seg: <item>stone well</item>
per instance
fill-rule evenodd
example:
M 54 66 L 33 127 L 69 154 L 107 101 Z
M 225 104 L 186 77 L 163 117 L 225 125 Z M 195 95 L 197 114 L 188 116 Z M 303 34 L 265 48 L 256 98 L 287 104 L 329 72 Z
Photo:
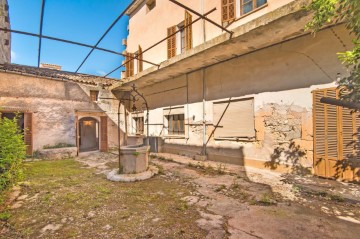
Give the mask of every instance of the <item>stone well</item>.
M 150 146 L 136 145 L 132 146 L 123 146 L 121 149 L 121 154 L 120 163 L 121 167 L 120 172 L 122 174 L 133 174 L 145 172 L 148 168 L 149 162 L 149 156 Z
M 115 169 L 111 171 L 107 174 L 107 179 L 118 182 L 129 182 L 140 181 L 145 180 L 150 178 L 159 172 L 158 168 L 154 166 L 149 166 L 149 156 L 150 146 L 137 145 L 135 146 L 125 146 L 121 148 L 120 169 Z

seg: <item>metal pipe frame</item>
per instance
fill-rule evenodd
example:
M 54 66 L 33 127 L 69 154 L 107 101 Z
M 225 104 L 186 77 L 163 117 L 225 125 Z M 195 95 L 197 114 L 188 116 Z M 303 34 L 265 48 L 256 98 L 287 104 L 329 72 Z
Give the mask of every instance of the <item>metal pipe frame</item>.
M 97 47 L 92 46 L 87 44 L 77 42 L 63 39 L 59 38 L 52 37 L 50 36 L 42 35 L 41 37 L 47 39 L 57 41 L 80 46 L 94 49 L 110 53 L 118 55 L 123 56 L 125 57 L 126 55 L 115 51 L 103 48 Z M 4 28 L 0 28 L 0 31 L 15 33 L 25 35 L 36 37 L 40 37 L 41 36 L 38 34 L 21 31 Z M 147 63 L 148 63 L 152 65 L 159 66 L 159 65 L 149 61 L 145 60 L 140 60 Z M 130 57 L 130 58 L 135 59 L 134 57 Z
M 109 27 L 97 42 L 94 46 L 95 47 L 97 47 L 104 38 L 115 25 L 124 15 L 132 5 L 133 4 L 129 4 L 125 10 L 119 15 Z M 83 65 L 92 53 L 94 50 L 94 48 L 92 48 L 75 72 L 76 74 Z
M 333 105 L 348 108 L 354 110 L 360 110 L 360 103 L 355 102 L 351 102 L 337 99 L 328 97 L 322 97 L 320 100 L 321 103 Z
M 44 13 L 45 5 L 45 0 L 42 0 L 41 11 L 40 17 L 40 21 L 39 38 L 38 55 L 38 61 L 37 65 L 38 67 L 40 66 L 41 52 L 42 38 L 43 22 Z
M 183 29 L 180 29 L 178 30 L 172 34 L 161 40 L 156 43 L 143 51 L 141 55 L 135 56 L 134 59 L 129 60 L 124 63 L 107 74 L 106 73 L 105 77 L 111 74 L 117 70 L 124 66 L 131 61 L 135 59 L 139 59 L 137 58 L 142 55 L 146 52 L 163 42 L 169 38 L 175 35 L 181 31 Z M 191 22 L 191 24 L 187 25 L 186 28 L 189 27 L 198 21 L 202 19 L 200 16 L 199 18 L 198 18 Z M 206 16 L 215 11 L 216 9 L 217 8 L 213 8 L 213 9 L 204 14 L 204 16 Z
M 234 34 L 232 33 L 234 32 L 230 31 L 224 27 L 208 18 L 205 16 L 204 16 L 192 9 L 174 0 L 168 0 L 171 2 L 181 7 L 190 12 L 191 12 L 196 15 L 209 22 L 230 34 L 231 37 Z

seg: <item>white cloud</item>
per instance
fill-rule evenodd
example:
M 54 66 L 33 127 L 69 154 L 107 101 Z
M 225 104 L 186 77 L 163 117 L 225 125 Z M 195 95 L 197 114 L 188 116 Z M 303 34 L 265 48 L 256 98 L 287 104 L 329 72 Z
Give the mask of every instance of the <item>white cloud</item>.
M 97 73 L 98 74 L 101 76 L 105 76 L 107 73 L 101 70 L 98 70 Z
M 17 53 L 16 53 L 13 51 L 11 51 L 11 60 L 13 61 L 17 59 Z

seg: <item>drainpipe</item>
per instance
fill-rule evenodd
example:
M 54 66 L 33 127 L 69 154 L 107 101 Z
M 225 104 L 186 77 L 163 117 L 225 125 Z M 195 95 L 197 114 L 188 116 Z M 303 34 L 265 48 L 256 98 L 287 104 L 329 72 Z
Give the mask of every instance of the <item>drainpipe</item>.
M 203 41 L 205 44 L 206 38 L 205 19 L 202 19 L 203 36 Z M 204 15 L 205 13 L 205 0 L 201 0 L 201 14 Z
M 190 138 L 190 118 L 189 103 L 189 89 L 188 78 L 188 74 L 186 74 L 186 84 L 187 94 L 186 92 L 187 98 L 187 120 L 188 118 L 187 123 L 187 139 L 185 140 L 189 140 Z
M 206 117 L 205 119 L 206 115 L 205 109 L 206 111 L 205 102 L 206 104 L 205 96 L 206 98 L 205 87 L 206 89 L 205 82 L 205 68 L 203 68 L 202 70 L 202 74 L 203 90 L 203 155 L 206 155 Z
M 120 129 L 120 112 L 121 104 L 121 100 L 119 100 L 118 107 L 118 158 L 119 168 L 119 172 L 120 174 L 121 164 L 121 157 L 120 152 L 121 154 L 121 150 L 120 146 L 121 148 L 120 140 L 121 136 L 120 135 L 121 130 Z

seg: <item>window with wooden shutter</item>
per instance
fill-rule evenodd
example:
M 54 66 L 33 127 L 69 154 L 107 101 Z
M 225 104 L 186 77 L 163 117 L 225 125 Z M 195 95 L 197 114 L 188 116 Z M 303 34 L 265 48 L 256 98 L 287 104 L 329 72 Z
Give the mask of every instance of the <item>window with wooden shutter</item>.
M 138 72 L 142 72 L 143 70 L 143 58 L 142 49 L 140 45 L 139 44 L 138 51 Z
M 222 102 L 215 102 L 213 105 L 213 125 L 217 126 L 214 133 L 214 137 L 219 139 L 226 138 L 234 138 L 255 139 L 255 133 L 254 110 L 254 99 L 252 98 L 250 99 L 245 99 L 237 100 Z
M 313 109 L 314 131 L 314 164 L 315 174 L 319 176 L 331 178 L 339 178 L 353 180 L 356 176 L 354 170 L 346 166 L 354 160 L 360 160 L 360 156 L 358 151 L 359 137 L 358 129 L 360 125 L 360 119 L 358 118 L 358 114 L 349 109 L 329 104 L 324 104 L 319 101 L 324 97 L 339 99 L 339 91 L 335 87 L 330 89 L 324 89 L 313 91 Z
M 90 90 L 90 97 L 91 101 L 96 102 L 98 99 L 99 91 L 95 90 Z
M 24 140 L 26 147 L 26 154 L 30 156 L 32 156 L 33 152 L 33 114 L 31 113 L 24 113 Z
M 125 61 L 126 61 L 125 67 L 126 71 L 125 74 L 126 72 L 126 77 L 129 77 L 134 75 L 134 54 L 132 53 L 126 53 Z
M 107 152 L 108 150 L 108 138 L 107 125 L 107 121 L 108 117 L 106 116 L 101 116 L 100 119 L 100 151 L 103 152 Z
M 187 50 L 192 48 L 192 15 L 187 11 L 185 11 L 184 29 L 185 33 L 185 49 Z
M 235 0 L 222 0 L 222 22 L 230 22 L 234 20 L 235 20 L 236 15 L 235 4 Z
M 164 108 L 163 113 L 167 122 L 167 125 L 168 135 L 184 135 L 185 133 L 185 122 L 184 107 L 176 107 L 172 108 Z
M 167 29 L 167 35 L 169 38 L 167 40 L 167 50 L 168 60 L 176 55 L 176 33 L 175 35 L 176 30 L 176 26 L 173 26 Z M 172 37 L 169 37 L 170 36 Z

